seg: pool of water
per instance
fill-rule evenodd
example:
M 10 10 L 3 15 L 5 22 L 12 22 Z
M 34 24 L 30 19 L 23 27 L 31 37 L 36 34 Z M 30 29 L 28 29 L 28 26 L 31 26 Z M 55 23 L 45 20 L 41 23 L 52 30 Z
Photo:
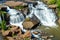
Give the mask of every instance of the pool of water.
M 38 28 L 41 30 L 44 30 L 45 31 L 49 34 L 53 35 L 55 37 L 51 39 L 56 40 L 60 40 L 60 26 L 56 27 L 57 28 L 47 27 L 42 26 Z

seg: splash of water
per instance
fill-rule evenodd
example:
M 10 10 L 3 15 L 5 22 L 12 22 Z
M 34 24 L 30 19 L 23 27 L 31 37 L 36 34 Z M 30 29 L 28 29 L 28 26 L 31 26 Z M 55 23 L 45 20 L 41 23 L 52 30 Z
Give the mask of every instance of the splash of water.
M 37 1 L 38 4 L 34 7 L 33 8 L 33 4 L 29 4 L 30 14 L 27 16 L 32 17 L 34 15 L 39 19 L 42 25 L 47 26 L 56 26 L 56 23 L 55 22 L 57 18 L 55 14 L 52 9 L 50 9 L 46 6 L 48 5 L 46 5 L 42 2 Z

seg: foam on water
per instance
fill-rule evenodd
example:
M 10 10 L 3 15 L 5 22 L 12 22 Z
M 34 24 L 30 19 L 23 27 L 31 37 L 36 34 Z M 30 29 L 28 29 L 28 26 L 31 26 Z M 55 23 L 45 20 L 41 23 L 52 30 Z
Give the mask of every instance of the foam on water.
M 56 26 L 56 23 L 55 22 L 57 18 L 55 14 L 52 9 L 50 9 L 46 6 L 48 5 L 46 5 L 42 2 L 37 1 L 38 4 L 34 7 L 33 8 L 33 4 L 29 4 L 30 14 L 27 16 L 32 17 L 34 15 L 39 19 L 42 25 L 47 26 Z

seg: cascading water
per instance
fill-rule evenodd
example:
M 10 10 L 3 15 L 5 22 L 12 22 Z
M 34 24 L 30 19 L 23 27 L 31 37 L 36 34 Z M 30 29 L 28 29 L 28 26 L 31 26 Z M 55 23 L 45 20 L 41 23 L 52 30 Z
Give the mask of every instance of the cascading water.
M 23 32 L 26 32 L 28 30 L 23 29 L 23 25 L 22 24 L 24 20 L 24 16 L 22 15 L 23 14 L 18 11 L 14 9 L 10 9 L 7 5 L 7 11 L 5 12 L 9 13 L 10 17 L 10 24 L 13 25 L 19 26 Z M 39 37 L 41 36 L 37 35 L 35 35 L 31 30 L 32 37 L 40 38 Z
M 7 10 L 6 11 L 10 16 L 10 24 L 13 25 L 19 26 L 22 30 L 23 31 L 25 32 L 27 30 L 23 29 L 23 25 L 22 24 L 24 20 L 24 17 L 22 13 L 14 9 L 12 9 L 7 6 Z
M 47 26 L 56 26 L 56 22 L 55 24 L 56 19 L 57 19 L 55 14 L 52 9 L 50 9 L 46 6 L 48 5 L 46 5 L 42 2 L 37 1 L 38 4 L 34 7 L 33 8 L 33 4 L 29 4 L 30 14 L 27 16 L 32 17 L 34 15 L 40 20 L 42 25 Z

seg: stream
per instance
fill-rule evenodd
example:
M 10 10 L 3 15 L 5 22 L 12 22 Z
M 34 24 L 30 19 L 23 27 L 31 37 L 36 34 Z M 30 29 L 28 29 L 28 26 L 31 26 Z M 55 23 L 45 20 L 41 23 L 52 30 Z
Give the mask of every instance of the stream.
M 42 25 L 47 26 L 56 26 L 56 23 L 55 22 L 57 18 L 55 14 L 52 9 L 50 9 L 46 6 L 48 5 L 46 5 L 42 2 L 37 1 L 38 4 L 34 7 L 33 8 L 33 4 L 29 4 L 29 6 L 30 12 L 29 17 L 32 17 L 34 15 L 39 19 Z
M 52 27 L 55 27 L 57 24 L 55 23 L 57 19 L 57 17 L 56 17 L 55 12 L 52 9 L 49 9 L 46 4 L 44 4 L 43 2 L 39 2 L 39 1 L 37 1 L 38 4 L 37 5 L 35 5 L 35 7 L 33 6 L 33 4 L 29 4 L 29 10 L 30 10 L 30 14 L 29 15 L 26 15 L 31 18 L 33 17 L 34 14 L 40 20 L 41 25 L 44 25 L 42 27 L 39 27 L 40 30 L 43 30 L 49 33 L 49 34 L 51 34 L 55 36 L 55 38 L 53 40 L 59 40 L 60 38 L 59 37 L 60 37 L 60 31 L 59 30 L 60 30 L 60 27 L 57 27 L 57 28 L 52 28 Z M 18 11 L 14 9 L 10 9 L 9 7 L 7 7 L 7 13 L 10 15 L 10 23 L 12 25 L 20 26 L 20 28 L 22 29 L 22 31 L 26 32 L 26 30 L 25 29 L 23 29 L 23 25 L 22 24 L 24 21 L 25 19 L 21 12 Z M 47 26 L 49 29 L 45 29 L 45 27 L 44 26 Z M 38 36 L 36 36 L 37 38 Z M 12 14 L 12 13 L 14 13 Z M 0 19 L 1 20 L 1 18 Z M 32 33 L 34 35 L 34 34 Z M 51 28 L 50 28 L 51 27 Z

